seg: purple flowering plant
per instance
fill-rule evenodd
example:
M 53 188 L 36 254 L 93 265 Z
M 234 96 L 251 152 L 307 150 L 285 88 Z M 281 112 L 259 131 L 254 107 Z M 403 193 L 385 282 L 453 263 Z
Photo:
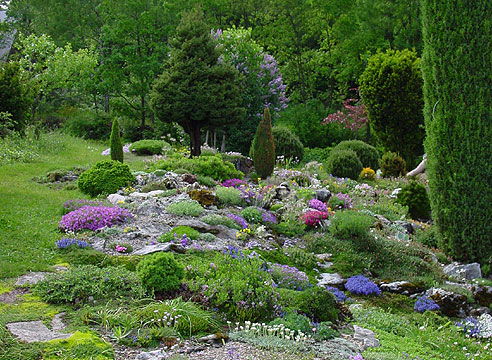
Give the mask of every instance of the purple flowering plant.
M 463 321 L 459 322 L 456 322 L 455 325 L 459 327 L 461 331 L 462 331 L 469 337 L 479 337 L 480 335 L 480 323 L 478 319 L 470 317 L 466 317 Z
M 331 215 L 334 213 L 330 212 L 326 212 L 315 210 L 310 210 L 312 211 L 308 211 L 301 215 L 300 219 L 304 221 L 305 225 L 313 227 L 317 227 L 320 223 L 321 221 L 326 219 Z
M 338 302 L 343 302 L 348 299 L 344 292 L 339 289 L 334 287 L 326 286 L 326 289 L 331 292 L 332 292 Z
M 75 199 L 73 200 L 69 200 L 63 203 L 63 204 L 62 214 L 64 215 L 70 212 L 80 208 L 84 206 L 91 206 L 95 207 L 100 206 L 104 206 L 104 203 L 101 201 L 96 201 L 84 199 Z
M 305 272 L 299 270 L 295 267 L 291 267 L 287 265 L 277 264 L 273 264 L 269 266 L 268 271 L 272 276 L 273 279 L 278 286 L 279 287 L 298 291 L 302 291 L 307 288 L 312 286 L 309 281 L 309 279 Z
M 248 228 L 248 224 L 243 217 L 239 216 L 240 215 L 230 214 L 225 215 L 229 218 L 230 218 L 233 220 L 244 229 Z
M 325 203 L 317 199 L 311 199 L 308 204 L 309 207 L 316 210 L 323 212 L 327 212 L 328 210 L 328 208 Z
M 377 285 L 366 277 L 362 275 L 356 275 L 358 276 L 353 276 L 348 279 L 344 287 L 349 291 L 354 294 L 361 295 L 374 295 L 379 296 L 381 293 L 381 291 Z
M 422 313 L 426 311 L 436 311 L 440 309 L 439 305 L 435 303 L 433 299 L 429 298 L 426 297 L 426 295 L 422 295 L 424 296 L 419 297 L 416 302 L 414 306 L 414 310 L 419 312 Z
M 226 187 L 232 187 L 237 188 L 242 185 L 246 185 L 246 182 L 240 179 L 234 178 L 232 179 L 228 179 L 221 183 L 221 186 Z
M 56 245 L 58 249 L 66 249 L 72 247 L 76 248 L 74 247 L 83 248 L 92 247 L 92 245 L 91 245 L 85 241 L 77 239 L 69 238 L 61 238 L 63 239 L 56 241 Z
M 117 207 L 110 207 L 100 206 L 94 207 L 88 206 L 84 206 L 63 216 L 59 224 L 59 229 L 63 231 L 71 231 L 75 232 L 83 230 L 92 230 L 94 231 L 106 227 L 111 227 L 115 225 L 123 223 L 131 219 L 132 216 L 128 210 Z

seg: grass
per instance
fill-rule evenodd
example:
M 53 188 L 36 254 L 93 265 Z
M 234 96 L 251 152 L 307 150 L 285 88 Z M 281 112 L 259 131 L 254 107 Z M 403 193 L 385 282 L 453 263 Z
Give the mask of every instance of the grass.
M 34 182 L 32 177 L 44 175 L 50 171 L 62 168 L 69 169 L 75 166 L 88 166 L 106 158 L 100 154 L 107 147 L 103 144 L 84 140 L 60 134 L 42 134 L 38 148 L 39 157 L 30 163 L 15 163 L 0 166 L 0 244 L 0 279 L 17 276 L 30 271 L 38 271 L 49 270 L 55 259 L 55 241 L 61 238 L 62 234 L 58 230 L 58 223 L 61 217 L 60 212 L 62 204 L 68 200 L 78 198 L 87 198 L 78 189 L 72 190 L 53 190 L 45 185 Z M 140 170 L 144 168 L 142 158 L 131 154 L 125 154 L 133 170 Z

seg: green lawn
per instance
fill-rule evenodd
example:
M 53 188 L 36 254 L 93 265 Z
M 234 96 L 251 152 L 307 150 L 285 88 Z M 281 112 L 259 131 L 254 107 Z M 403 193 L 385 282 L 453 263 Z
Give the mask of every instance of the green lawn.
M 40 156 L 34 163 L 17 163 L 0 166 L 0 279 L 17 276 L 30 271 L 46 270 L 56 262 L 55 241 L 64 236 L 58 230 L 58 223 L 61 217 L 61 206 L 66 200 L 86 197 L 78 190 L 54 190 L 45 185 L 34 182 L 32 177 L 45 175 L 49 171 L 62 168 L 69 169 L 75 166 L 86 166 L 107 158 L 99 154 L 107 147 L 102 144 L 58 134 L 42 135 L 40 150 Z M 139 170 L 143 168 L 143 162 L 132 155 L 125 154 L 134 169 Z

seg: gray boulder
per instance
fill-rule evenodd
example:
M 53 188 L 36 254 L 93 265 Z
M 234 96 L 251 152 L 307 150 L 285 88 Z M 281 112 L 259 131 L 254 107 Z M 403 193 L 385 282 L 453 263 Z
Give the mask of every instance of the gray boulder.
M 347 281 L 337 273 L 321 273 L 319 276 L 317 285 L 321 287 L 329 286 L 334 287 L 338 287 L 342 285 Z
M 146 255 L 151 254 L 157 252 L 168 252 L 172 251 L 178 253 L 185 253 L 186 251 L 184 247 L 180 244 L 166 243 L 158 243 L 160 244 L 148 245 L 140 249 L 133 252 L 132 254 L 135 255 Z
M 7 329 L 15 336 L 22 341 L 29 343 L 38 342 L 44 342 L 56 339 L 64 339 L 68 338 L 73 334 L 64 334 L 53 331 L 49 329 L 40 321 L 32 321 L 28 322 L 20 322 L 10 323 L 6 324 Z
M 124 202 L 125 200 L 125 196 L 118 194 L 111 194 L 107 196 L 107 199 L 111 204 L 116 205 L 121 201 Z
M 438 288 L 432 288 L 426 291 L 426 297 L 433 299 L 440 308 L 440 310 L 444 315 L 452 317 L 465 317 L 467 308 L 467 300 L 466 296 L 442 289 Z
M 480 264 L 476 263 L 466 264 L 460 264 L 456 262 L 448 265 L 443 268 L 444 273 L 449 276 L 453 277 L 460 280 L 470 280 L 478 278 L 482 278 Z
M 148 352 L 143 352 L 137 355 L 135 359 L 136 360 L 161 360 L 166 359 L 169 357 L 168 356 L 164 350 L 159 349 L 159 350 L 152 351 Z
M 316 199 L 320 200 L 320 201 L 324 202 L 328 201 L 331 196 L 332 195 L 330 191 L 326 189 L 320 189 L 316 191 Z
M 363 351 L 371 347 L 380 347 L 379 340 L 375 338 L 375 335 L 373 331 L 354 325 L 354 331 L 355 331 L 353 336 L 354 340 L 359 342 L 363 345 L 362 346 Z
M 415 284 L 411 283 L 407 281 L 398 281 L 396 282 L 379 284 L 382 291 L 401 294 L 403 295 L 407 295 L 407 296 L 422 292 L 424 289 L 421 287 Z

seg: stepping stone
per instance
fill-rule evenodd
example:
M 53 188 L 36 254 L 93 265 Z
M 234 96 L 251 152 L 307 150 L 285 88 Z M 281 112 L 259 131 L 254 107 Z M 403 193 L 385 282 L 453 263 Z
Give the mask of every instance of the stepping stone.
M 45 279 L 46 276 L 50 274 L 51 273 L 45 272 L 30 272 L 30 273 L 20 276 L 14 285 L 16 286 L 33 285 L 37 284 L 39 282 Z
M 136 360 L 157 360 L 166 359 L 169 357 L 168 356 L 164 350 L 154 350 L 156 351 L 147 352 L 143 352 L 137 355 L 135 359 Z
M 6 324 L 7 329 L 15 336 L 21 340 L 28 343 L 39 342 L 44 342 L 56 339 L 64 339 L 68 338 L 73 334 L 64 334 L 53 331 L 49 329 L 40 321 L 32 321 L 28 322 L 20 322 L 10 323 Z
M 173 251 L 179 253 L 185 253 L 185 249 L 182 245 L 178 244 L 164 243 L 165 244 L 159 243 L 161 244 L 149 245 L 145 246 L 145 247 L 135 251 L 131 254 L 136 255 L 146 255 L 157 252 L 166 252 Z
M 341 277 L 338 273 L 322 273 L 319 275 L 320 277 L 318 280 L 318 286 L 322 287 L 329 286 L 337 287 L 345 283 L 346 280 Z
M 63 330 L 66 326 L 64 322 L 63 323 L 63 318 L 66 314 L 63 312 L 55 315 L 51 322 L 51 327 L 53 331 L 59 331 Z

